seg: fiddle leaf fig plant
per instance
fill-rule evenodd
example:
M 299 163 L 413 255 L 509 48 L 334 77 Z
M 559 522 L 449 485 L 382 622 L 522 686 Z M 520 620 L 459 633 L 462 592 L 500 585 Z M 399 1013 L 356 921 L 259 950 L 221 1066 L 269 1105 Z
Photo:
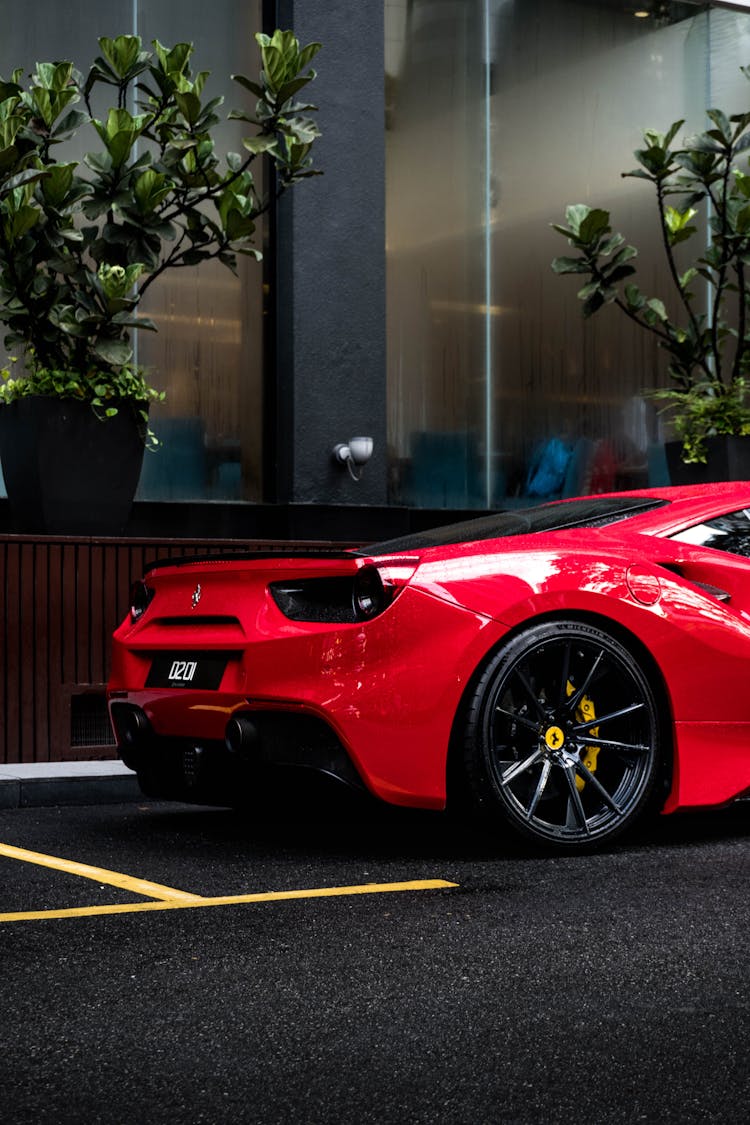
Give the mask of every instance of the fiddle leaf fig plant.
M 70 62 L 39 63 L 25 86 L 21 68 L 0 82 L 0 319 L 6 326 L 5 346 L 22 354 L 25 371 L 16 377 L 4 369 L 0 403 L 32 393 L 87 399 L 101 415 L 114 415 L 124 397 L 146 404 L 158 395 L 134 361 L 133 330 L 156 331 L 154 322 L 138 313 L 139 300 L 164 272 L 215 259 L 235 271 L 239 255 L 262 256 L 254 241 L 258 222 L 272 198 L 258 190 L 253 166 L 260 157 L 273 164 L 276 194 L 315 174 L 311 149 L 320 132 L 309 115 L 317 107 L 295 99 L 316 75 L 310 64 L 321 44 L 301 45 L 290 30 L 255 36 L 260 52 L 260 79 L 231 76 L 255 101 L 253 110 L 233 110 L 228 116 L 250 126 L 241 151 L 218 155 L 213 133 L 223 98 L 203 96 L 208 71 L 192 72 L 192 44 L 167 47 L 157 41 L 146 51 L 139 36 L 100 37 L 100 52 L 84 77 Z M 80 163 L 62 157 L 64 143 L 85 132 L 90 133 L 92 146 Z M 108 87 L 113 104 L 97 117 L 92 98 L 97 87 Z
M 552 226 L 567 239 L 575 254 L 553 259 L 552 268 L 557 274 L 580 274 L 585 280 L 578 294 L 586 318 L 610 303 L 654 337 L 667 354 L 671 386 L 645 393 L 670 411 L 685 463 L 706 463 L 706 438 L 717 434 L 750 435 L 750 122 L 750 113 L 726 114 L 717 108 L 707 110 L 710 129 L 676 143 L 684 121 L 677 121 L 664 133 L 646 129 L 643 146 L 634 153 L 639 167 L 622 175 L 646 180 L 653 189 L 671 293 L 652 297 L 635 283 L 637 249 L 611 228 L 609 211 L 578 204 L 566 208 L 566 223 Z M 692 246 L 692 262 L 684 257 Z M 750 79 L 750 68 L 741 72 Z

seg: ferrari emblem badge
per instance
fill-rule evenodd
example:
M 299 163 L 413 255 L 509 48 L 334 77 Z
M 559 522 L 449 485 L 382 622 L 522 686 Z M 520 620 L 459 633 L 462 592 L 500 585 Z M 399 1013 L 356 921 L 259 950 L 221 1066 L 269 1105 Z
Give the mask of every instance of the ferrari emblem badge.
M 548 748 L 552 750 L 558 749 L 564 744 L 564 735 L 562 730 L 556 726 L 550 726 L 545 733 L 545 742 Z
M 198 584 L 193 592 L 192 597 L 192 608 L 196 608 L 200 601 L 202 592 L 201 586 L 202 585 Z

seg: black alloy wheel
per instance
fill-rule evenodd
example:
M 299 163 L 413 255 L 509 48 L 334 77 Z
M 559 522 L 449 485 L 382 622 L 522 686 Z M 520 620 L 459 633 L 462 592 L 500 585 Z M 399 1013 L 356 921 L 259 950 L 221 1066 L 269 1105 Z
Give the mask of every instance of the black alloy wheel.
M 542 623 L 519 634 L 493 658 L 480 679 L 470 703 L 465 744 L 465 764 L 471 791 L 481 811 L 499 817 L 518 835 L 568 851 L 587 850 L 617 836 L 636 820 L 650 797 L 660 765 L 659 723 L 655 696 L 645 672 L 627 648 L 607 632 L 586 623 L 570 620 Z

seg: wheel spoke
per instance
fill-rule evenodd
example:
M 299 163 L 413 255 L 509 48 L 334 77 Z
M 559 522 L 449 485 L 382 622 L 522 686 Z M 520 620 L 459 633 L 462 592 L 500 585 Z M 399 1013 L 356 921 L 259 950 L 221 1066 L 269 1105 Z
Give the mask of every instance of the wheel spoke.
M 571 643 L 567 642 L 564 649 L 563 663 L 558 701 L 558 705 L 561 709 L 565 704 L 567 700 L 567 689 L 569 678 L 571 647 Z
M 510 720 L 519 724 L 533 732 L 537 736 L 539 732 L 539 723 L 529 719 L 525 716 L 518 713 L 510 711 L 505 708 L 498 705 L 495 709 L 496 713 L 502 715 Z
M 575 740 L 578 745 L 589 746 L 606 747 L 616 752 L 638 756 L 651 752 L 651 746 L 647 744 L 631 744 L 603 738 L 595 736 L 585 736 L 577 735 Z
M 575 713 L 581 700 L 586 693 L 604 657 L 604 650 L 600 649 L 595 658 L 589 671 L 580 687 L 574 691 L 572 695 L 567 699 L 565 705 L 570 712 Z
M 501 774 L 500 778 L 500 782 L 503 786 L 507 786 L 514 778 L 531 768 L 539 759 L 542 755 L 542 750 L 538 747 L 530 756 L 523 761 L 514 763 L 510 768 Z
M 537 712 L 542 721 L 545 717 L 545 712 L 534 690 L 526 677 L 519 667 L 515 667 L 514 672 L 515 676 L 521 684 Z
M 570 793 L 568 804 L 568 809 L 566 819 L 566 827 L 570 827 L 574 826 L 571 817 L 571 812 L 574 820 L 578 825 L 588 836 L 589 830 L 585 812 L 578 789 L 575 783 L 575 766 L 565 767 L 564 772 Z
M 600 795 L 609 808 L 618 814 L 622 813 L 622 808 L 618 805 L 596 777 L 586 766 L 582 760 L 576 768 L 577 770 L 585 780 L 587 784 L 590 784 Z
M 550 760 L 544 760 L 542 770 L 531 802 L 525 813 L 526 819 L 529 820 L 534 816 L 536 809 L 545 789 L 550 776 L 552 766 Z
M 635 712 L 644 709 L 645 704 L 641 701 L 629 705 L 616 711 L 603 715 L 597 717 L 589 721 L 575 725 L 572 730 L 575 735 L 589 730 L 602 724 Z

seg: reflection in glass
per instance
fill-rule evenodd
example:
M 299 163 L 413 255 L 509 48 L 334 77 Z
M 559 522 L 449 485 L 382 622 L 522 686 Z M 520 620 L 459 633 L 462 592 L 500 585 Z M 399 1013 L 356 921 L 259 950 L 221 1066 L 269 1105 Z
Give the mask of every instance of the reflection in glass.
M 698 546 L 711 548 L 744 557 L 750 557 L 750 511 L 746 508 L 693 526 L 680 532 L 672 537 L 676 540 Z

